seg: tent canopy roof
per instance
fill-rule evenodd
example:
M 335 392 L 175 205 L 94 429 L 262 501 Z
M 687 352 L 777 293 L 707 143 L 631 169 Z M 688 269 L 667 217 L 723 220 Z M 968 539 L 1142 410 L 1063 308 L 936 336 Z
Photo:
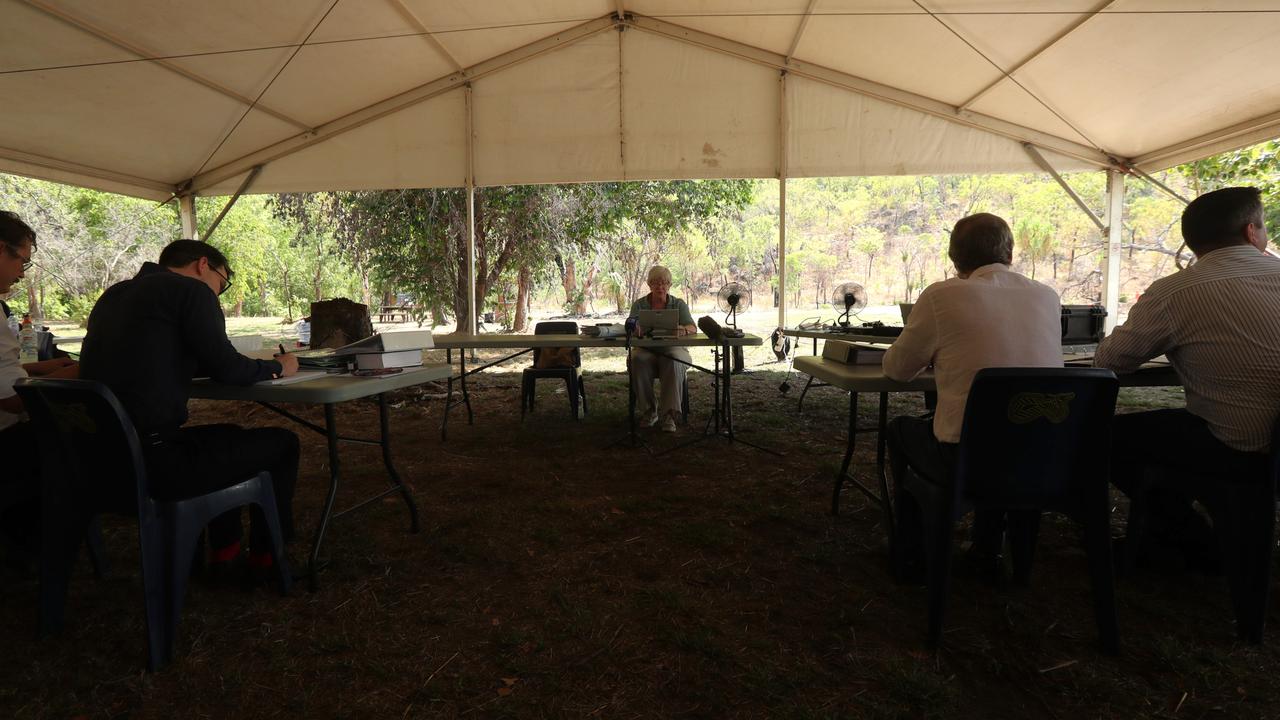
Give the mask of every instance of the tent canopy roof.
M 1019 172 L 1038 169 L 1022 145 L 1035 144 L 1059 170 L 1133 165 L 1151 171 L 1280 135 L 1280 75 L 1264 69 L 1280 67 L 1280 7 L 1256 0 L 488 0 L 220 0 L 0 0 L 0 93 L 10 101 L 0 123 L 0 170 L 162 200 L 176 193 L 227 194 L 257 165 L 254 192 L 461 186 L 471 176 L 478 185 L 672 178 Z

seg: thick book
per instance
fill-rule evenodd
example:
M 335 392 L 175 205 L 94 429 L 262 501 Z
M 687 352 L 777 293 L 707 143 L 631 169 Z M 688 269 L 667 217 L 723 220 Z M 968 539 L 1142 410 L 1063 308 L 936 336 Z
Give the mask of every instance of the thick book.
M 366 370 L 392 368 L 417 367 L 423 365 L 422 350 L 420 349 L 391 352 L 369 353 L 360 353 L 355 356 L 356 368 L 360 370 Z
M 412 330 L 391 332 L 376 334 L 334 350 L 334 355 L 342 356 L 429 349 L 434 347 L 431 330 Z
M 885 349 L 872 345 L 833 340 L 828 340 L 823 347 L 823 357 L 834 362 L 846 364 L 858 364 L 877 365 L 882 363 Z

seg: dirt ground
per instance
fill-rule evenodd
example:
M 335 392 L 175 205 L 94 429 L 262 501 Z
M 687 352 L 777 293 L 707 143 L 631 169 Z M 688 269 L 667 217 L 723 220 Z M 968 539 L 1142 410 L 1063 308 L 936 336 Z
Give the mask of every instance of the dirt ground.
M 1235 642 L 1225 581 L 1170 566 L 1146 570 L 1118 585 L 1123 654 L 1113 659 L 1098 653 L 1083 556 L 1073 527 L 1063 518 L 1045 520 L 1032 588 L 991 588 L 958 566 L 942 650 L 925 650 L 925 589 L 895 584 L 890 576 L 880 511 L 847 487 L 840 516 L 829 515 L 831 484 L 844 449 L 846 397 L 829 387 L 811 392 L 802 414 L 796 410 L 797 387 L 780 396 L 783 366 L 761 365 L 734 379 L 735 408 L 740 436 L 786 453 L 780 458 L 714 438 L 665 456 L 658 453 L 701 433 L 712 400 L 706 376 L 693 373 L 691 422 L 675 436 L 643 431 L 644 449 L 610 444 L 625 435 L 626 376 L 607 367 L 587 373 L 590 414 L 574 423 L 562 390 L 542 382 L 534 415 L 520 422 L 518 371 L 482 374 L 472 385 L 475 425 L 455 411 L 447 443 L 439 438 L 443 387 L 428 386 L 396 394 L 392 414 L 395 463 L 421 505 L 423 531 L 411 535 L 402 500 L 390 497 L 331 525 L 317 593 L 300 584 L 288 598 L 263 587 L 249 591 L 191 584 L 172 667 L 145 675 L 145 638 L 135 530 L 125 518 L 106 522 L 110 576 L 96 581 L 82 559 L 70 594 L 67 631 L 59 638 L 35 639 L 36 582 L 10 568 L 0 575 L 0 632 L 8 639 L 0 659 L 0 716 L 19 718 L 429 717 L 766 718 L 1240 718 L 1280 716 L 1275 614 L 1269 645 L 1258 648 Z M 304 447 L 295 507 L 304 539 L 289 550 L 300 567 L 327 485 L 327 458 L 322 437 L 298 427 Z M 375 448 L 344 447 L 340 507 L 384 487 L 385 476 Z M 192 402 L 192 421 L 268 425 L 285 421 L 252 404 Z M 363 400 L 340 408 L 343 433 L 376 433 L 376 406 Z M 1124 409 L 1181 403 L 1177 390 L 1125 391 Z M 875 443 L 867 441 L 856 456 L 859 476 L 872 482 Z M 896 397 L 893 412 L 919 412 L 917 397 Z M 317 408 L 289 408 L 319 422 Z M 861 409 L 868 422 L 875 413 L 869 396 Z

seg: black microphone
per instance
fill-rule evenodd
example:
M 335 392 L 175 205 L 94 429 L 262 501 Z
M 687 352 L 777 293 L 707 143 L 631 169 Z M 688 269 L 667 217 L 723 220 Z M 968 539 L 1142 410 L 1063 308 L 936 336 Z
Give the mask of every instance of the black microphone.
M 722 339 L 723 333 L 722 327 L 710 316 L 703 316 L 697 321 L 697 325 L 701 331 L 711 339 L 718 342 Z

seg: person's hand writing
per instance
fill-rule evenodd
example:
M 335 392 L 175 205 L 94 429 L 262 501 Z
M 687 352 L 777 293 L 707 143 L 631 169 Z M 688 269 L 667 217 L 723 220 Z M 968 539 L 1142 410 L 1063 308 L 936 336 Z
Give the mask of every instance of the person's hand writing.
M 273 356 L 280 364 L 282 369 L 281 376 L 285 377 L 293 375 L 298 372 L 299 366 L 296 356 L 289 354 L 277 354 Z

